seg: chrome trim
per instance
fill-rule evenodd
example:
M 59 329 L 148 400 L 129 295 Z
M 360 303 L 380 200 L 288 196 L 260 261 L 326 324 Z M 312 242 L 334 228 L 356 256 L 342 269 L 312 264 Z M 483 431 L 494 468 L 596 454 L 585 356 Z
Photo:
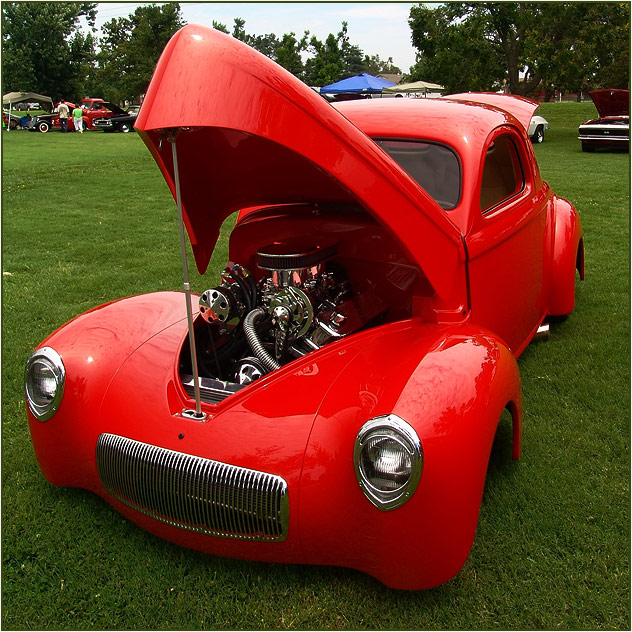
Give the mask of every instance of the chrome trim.
M 550 335 L 550 323 L 542 323 L 538 328 L 532 339 L 535 341 L 537 340 L 548 339 Z
M 242 389 L 247 384 L 238 384 L 224 381 L 213 378 L 199 377 L 199 386 L 202 401 L 213 404 L 217 404 Z M 188 396 L 194 399 L 194 378 L 190 375 L 183 374 L 181 377 L 182 384 Z
M 613 121 L 609 123 L 604 123 L 582 124 L 578 126 L 579 131 L 600 130 L 616 130 L 620 129 L 621 131 L 629 129 L 629 121 Z
M 57 411 L 61 403 L 64 391 L 66 374 L 64 364 L 62 358 L 55 350 L 50 347 L 42 347 L 32 353 L 27 361 L 25 369 L 25 395 L 30 411 L 40 422 L 44 422 L 50 419 Z M 53 398 L 46 406 L 41 406 L 34 402 L 29 391 L 29 374 L 34 365 L 39 362 L 43 363 L 51 369 L 56 383 L 56 390 Z
M 96 446 L 96 460 L 99 476 L 104 487 L 112 496 L 138 512 L 167 524 L 189 531 L 225 538 L 255 541 L 277 542 L 285 540 L 288 532 L 289 516 L 288 485 L 282 477 L 155 446 L 113 434 L 104 433 L 99 436 Z
M 614 141 L 629 142 L 629 136 L 621 136 L 599 135 L 585 135 L 583 136 L 578 136 L 578 140 L 599 141 Z
M 396 415 L 391 414 L 377 417 L 365 423 L 359 431 L 355 441 L 353 458 L 356 475 L 359 484 L 367 499 L 375 506 L 382 511 L 389 511 L 399 507 L 409 500 L 417 488 L 423 468 L 423 451 L 420 439 L 412 426 Z M 390 491 L 379 490 L 371 484 L 360 466 L 360 458 L 362 451 L 368 440 L 377 436 L 382 436 L 394 439 L 404 447 L 411 454 L 412 466 L 411 475 L 403 486 L 398 489 Z

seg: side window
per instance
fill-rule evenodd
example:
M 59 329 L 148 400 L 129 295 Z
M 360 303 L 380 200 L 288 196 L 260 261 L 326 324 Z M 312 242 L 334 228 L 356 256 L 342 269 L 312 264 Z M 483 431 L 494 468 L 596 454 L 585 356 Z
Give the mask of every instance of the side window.
M 497 137 L 488 149 L 485 160 L 481 185 L 480 200 L 480 209 L 484 213 L 490 210 L 501 202 L 519 193 L 524 188 L 524 176 L 516 146 L 509 136 L 505 134 Z
M 461 195 L 461 168 L 459 159 L 454 151 L 445 145 L 418 140 L 382 139 L 373 138 L 375 142 L 383 149 L 445 210 L 452 210 L 458 205 Z

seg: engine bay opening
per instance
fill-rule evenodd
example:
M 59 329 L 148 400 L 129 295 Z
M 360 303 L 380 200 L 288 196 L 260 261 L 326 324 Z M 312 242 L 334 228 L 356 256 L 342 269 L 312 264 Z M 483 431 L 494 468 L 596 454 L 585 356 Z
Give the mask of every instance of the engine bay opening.
M 195 327 L 201 397 L 206 403 L 217 403 L 282 366 L 356 332 L 410 314 L 411 295 L 423 285 L 423 276 L 417 268 L 407 263 L 394 243 L 366 213 L 331 213 L 316 211 L 291 216 L 289 209 L 255 213 L 238 223 L 231 236 L 229 262 L 221 274 L 219 284 L 201 293 Z M 182 384 L 190 397 L 194 390 L 188 339 L 180 354 L 180 373 Z

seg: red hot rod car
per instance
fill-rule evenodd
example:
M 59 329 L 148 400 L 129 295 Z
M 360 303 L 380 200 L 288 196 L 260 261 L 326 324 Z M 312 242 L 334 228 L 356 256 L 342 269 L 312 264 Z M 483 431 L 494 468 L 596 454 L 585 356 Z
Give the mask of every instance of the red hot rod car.
M 576 270 L 583 276 L 583 243 L 578 213 L 543 182 L 525 129 L 533 110 L 522 100 L 503 98 L 504 108 L 455 100 L 380 99 L 331 105 L 279 66 L 238 41 L 206 27 L 188 25 L 171 38 L 157 66 L 136 125 L 173 194 L 199 270 L 206 270 L 224 219 L 239 213 L 230 237 L 229 260 L 218 285 L 191 296 L 185 262 L 185 292 L 161 292 L 122 299 L 81 315 L 48 337 L 27 361 L 26 395 L 32 440 L 42 473 L 52 484 L 90 489 L 143 528 L 181 545 L 220 555 L 264 561 L 348 566 L 369 573 L 393 588 L 422 589 L 446 582 L 462 568 L 473 542 L 492 442 L 502 411 L 509 409 L 513 424 L 513 457 L 519 458 L 521 435 L 521 386 L 516 359 L 547 319 L 573 311 Z

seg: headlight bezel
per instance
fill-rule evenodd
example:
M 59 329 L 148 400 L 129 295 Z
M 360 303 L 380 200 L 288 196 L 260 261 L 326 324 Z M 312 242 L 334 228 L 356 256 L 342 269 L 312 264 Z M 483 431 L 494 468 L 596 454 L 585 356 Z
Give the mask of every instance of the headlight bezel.
M 423 468 L 423 451 L 420 439 L 413 427 L 397 415 L 390 414 L 371 419 L 361 427 L 356 437 L 353 457 L 356 476 L 360 487 L 369 501 L 381 511 L 390 511 L 401 506 L 411 498 L 418 486 Z M 410 473 L 405 483 L 395 489 L 389 490 L 381 489 L 374 485 L 364 468 L 362 460 L 363 451 L 372 439 L 378 439 L 390 441 L 400 445 L 406 452 L 410 460 Z
M 66 373 L 62 358 L 52 347 L 42 347 L 31 354 L 26 364 L 25 371 L 25 396 L 29 410 L 38 421 L 44 422 L 53 417 L 59 408 L 63 397 Z M 51 399 L 45 402 L 37 402 L 35 394 L 35 379 L 33 372 L 39 364 L 49 370 L 51 375 L 55 382 L 55 391 Z

